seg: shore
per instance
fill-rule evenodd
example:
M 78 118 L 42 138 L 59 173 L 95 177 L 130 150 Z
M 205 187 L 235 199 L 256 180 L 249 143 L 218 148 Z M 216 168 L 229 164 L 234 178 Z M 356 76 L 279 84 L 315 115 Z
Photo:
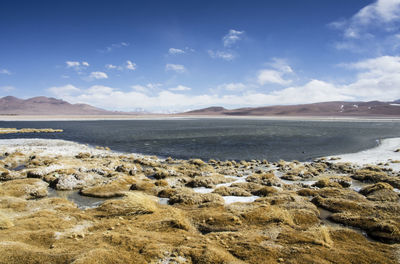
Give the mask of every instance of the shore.
M 201 119 L 209 118 L 210 119 L 244 119 L 267 120 L 311 121 L 345 121 L 358 122 L 356 121 L 365 122 L 396 122 L 400 121 L 400 117 L 381 116 L 383 117 L 375 116 L 345 116 L 347 117 L 340 116 L 334 117 L 336 116 L 242 116 L 208 115 L 190 115 L 168 114 L 149 114 L 147 115 L 0 115 L 0 121 L 79 121 L 102 120 L 158 120 Z
M 375 148 L 357 153 L 321 158 L 308 162 L 289 161 L 269 162 L 265 160 L 236 161 L 162 159 L 158 157 L 116 152 L 100 147 L 95 148 L 69 141 L 42 139 L 18 139 L 0 140 L 0 263 L 241 263 L 398 263 L 400 259 L 400 138 L 382 140 L 381 144 Z

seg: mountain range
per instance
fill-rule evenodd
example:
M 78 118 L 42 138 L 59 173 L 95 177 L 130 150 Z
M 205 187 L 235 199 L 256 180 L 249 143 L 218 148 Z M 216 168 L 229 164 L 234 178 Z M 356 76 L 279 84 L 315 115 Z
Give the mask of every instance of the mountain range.
M 202 109 L 185 112 L 183 115 L 202 115 L 225 116 L 326 116 L 338 117 L 343 116 L 361 116 L 365 117 L 372 116 L 378 117 L 393 116 L 400 116 L 400 100 L 389 102 L 372 101 L 366 102 L 346 102 L 342 101 L 314 103 L 310 104 L 288 105 L 283 105 L 248 108 L 242 108 L 229 110 L 222 107 L 210 107 Z
M 7 96 L 0 99 L 0 115 L 110 115 L 121 114 L 121 112 L 117 112 L 109 111 L 91 106 L 86 104 L 71 104 L 63 100 L 43 96 L 26 99 L 21 99 L 11 96 Z M 128 113 L 122 113 L 125 114 L 130 114 Z
M 364 102 L 346 102 L 342 101 L 292 105 L 282 105 L 259 107 L 228 109 L 219 106 L 200 109 L 177 114 L 185 116 L 191 115 L 194 116 L 325 116 L 338 117 L 342 116 L 377 117 L 395 117 L 400 116 L 400 99 L 389 102 L 374 101 Z M 11 96 L 0 98 L 0 115 L 126 115 L 149 114 L 145 112 L 128 112 L 110 111 L 92 106 L 87 104 L 71 104 L 63 100 L 43 96 L 26 99 L 21 99 Z

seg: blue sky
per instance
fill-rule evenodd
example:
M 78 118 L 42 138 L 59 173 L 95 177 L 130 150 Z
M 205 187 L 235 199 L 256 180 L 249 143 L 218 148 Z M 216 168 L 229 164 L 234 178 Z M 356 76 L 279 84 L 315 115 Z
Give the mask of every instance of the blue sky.
M 395 100 L 400 98 L 400 0 L 357 1 L 341 0 L 201 1 L 119 1 L 15 1 L 1 0 L 0 8 L 0 96 L 12 95 L 23 98 L 45 95 L 63 99 L 73 103 L 86 103 L 107 109 L 127 111 L 141 109 L 158 112 L 174 112 L 216 105 L 230 108 L 267 105 L 309 103 L 321 101 L 344 100 L 350 101 L 365 100 Z

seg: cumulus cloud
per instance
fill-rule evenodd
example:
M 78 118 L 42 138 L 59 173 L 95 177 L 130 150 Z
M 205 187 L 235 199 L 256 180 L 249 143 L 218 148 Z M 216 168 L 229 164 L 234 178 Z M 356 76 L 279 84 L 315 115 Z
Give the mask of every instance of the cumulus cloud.
M 107 69 L 116 69 L 118 66 L 111 64 L 106 64 L 105 67 Z
M 364 7 L 351 17 L 346 19 L 340 19 L 329 24 L 329 26 L 342 32 L 343 36 L 343 40 L 335 44 L 335 47 L 340 50 L 344 50 L 344 49 L 356 52 L 362 52 L 367 51 L 371 54 L 371 50 L 377 50 L 381 51 L 385 49 L 395 49 L 398 44 L 398 41 L 395 36 L 400 23 L 400 0 L 378 0 Z
M 208 50 L 208 53 L 211 58 L 219 58 L 228 61 L 232 61 L 236 57 L 232 52 L 226 51 L 218 51 Z
M 165 69 L 167 71 L 174 71 L 178 73 L 182 73 L 186 72 L 186 69 L 184 65 L 176 64 L 166 64 Z
M 152 111 L 179 111 L 215 105 L 219 105 L 232 108 L 248 106 L 250 107 L 272 105 L 311 103 L 325 101 L 365 101 L 372 100 L 391 101 L 400 99 L 400 74 L 400 56 L 382 56 L 342 65 L 356 72 L 355 80 L 346 84 L 337 84 L 316 79 L 312 79 L 301 85 L 292 85 L 286 88 L 263 92 L 245 89 L 245 84 L 239 83 L 223 84 L 227 91 L 241 89 L 239 93 L 208 94 L 195 95 L 180 92 L 187 89 L 181 85 L 168 90 L 156 89 L 148 92 L 151 85 L 139 86 L 133 86 L 132 90 L 126 91 L 111 87 L 98 85 L 83 89 L 68 86 L 49 90 L 53 92 L 62 93 L 62 98 L 68 101 L 76 103 L 86 103 L 109 109 L 129 111 L 139 107 Z
M 247 89 L 247 86 L 245 84 L 238 82 L 240 83 L 226 83 L 222 84 L 217 87 L 217 90 L 236 91 L 243 91 Z
M 130 87 L 135 91 L 140 92 L 141 92 L 145 93 L 153 91 L 157 89 L 163 85 L 159 83 L 149 83 L 145 85 L 134 85 Z
M 281 58 L 274 58 L 273 57 L 272 62 L 268 63 L 271 67 L 284 73 L 293 73 L 293 69 L 290 66 L 285 59 Z
M 81 92 L 81 90 L 73 85 L 69 84 L 68 85 L 56 87 L 56 86 L 48 88 L 47 91 L 51 93 L 55 96 L 59 97 L 72 95 L 77 93 Z
M 184 54 L 185 52 L 184 50 L 176 48 L 170 48 L 168 52 L 170 54 L 174 54 L 172 55 L 179 54 Z
M 67 68 L 79 67 L 80 66 L 80 62 L 76 61 L 66 61 Z
M 137 69 L 137 65 L 131 61 L 129 59 L 128 61 L 127 59 L 125 68 L 129 70 L 132 70 L 133 71 Z
M 269 83 L 283 85 L 287 85 L 291 83 L 291 80 L 284 79 L 283 77 L 283 73 L 275 70 L 265 69 L 264 70 L 260 70 L 257 77 L 257 80 L 260 85 L 263 85 Z
M 0 74 L 11 75 L 11 72 L 9 70 L 5 69 L 0 69 Z
M 240 31 L 232 29 L 230 30 L 229 30 L 228 34 L 227 34 L 223 37 L 223 41 L 224 47 L 230 47 L 233 45 L 242 38 L 242 36 L 244 33 L 244 31 Z
M 90 66 L 88 62 L 84 61 L 81 62 L 77 61 L 67 61 L 65 62 L 66 64 L 66 68 L 71 68 L 76 70 L 79 71 Z
M 94 72 L 91 72 L 89 76 L 90 79 L 107 79 L 108 77 L 108 75 L 106 73 L 98 71 Z
M 191 89 L 191 88 L 186 86 L 180 85 L 179 85 L 176 87 L 168 89 L 171 91 L 190 91 Z

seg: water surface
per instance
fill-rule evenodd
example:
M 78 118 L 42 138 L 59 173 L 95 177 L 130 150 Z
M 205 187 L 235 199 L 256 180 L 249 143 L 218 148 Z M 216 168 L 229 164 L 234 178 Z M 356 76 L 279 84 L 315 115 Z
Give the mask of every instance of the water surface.
M 49 138 L 69 140 L 96 146 L 107 146 L 116 151 L 147 154 L 178 158 L 201 158 L 207 160 L 211 158 L 223 160 L 230 159 L 238 160 L 265 159 L 272 161 L 282 159 L 303 161 L 322 156 L 356 152 L 376 146 L 377 140 L 392 137 L 400 137 L 400 122 L 396 121 L 369 122 L 329 121 L 302 121 L 280 120 L 242 119 L 208 119 L 193 119 L 141 120 L 113 120 L 91 121 L 0 121 L 0 127 L 31 128 L 46 128 L 63 129 L 64 133 L 36 133 L 0 135 L 0 139 L 11 138 Z

